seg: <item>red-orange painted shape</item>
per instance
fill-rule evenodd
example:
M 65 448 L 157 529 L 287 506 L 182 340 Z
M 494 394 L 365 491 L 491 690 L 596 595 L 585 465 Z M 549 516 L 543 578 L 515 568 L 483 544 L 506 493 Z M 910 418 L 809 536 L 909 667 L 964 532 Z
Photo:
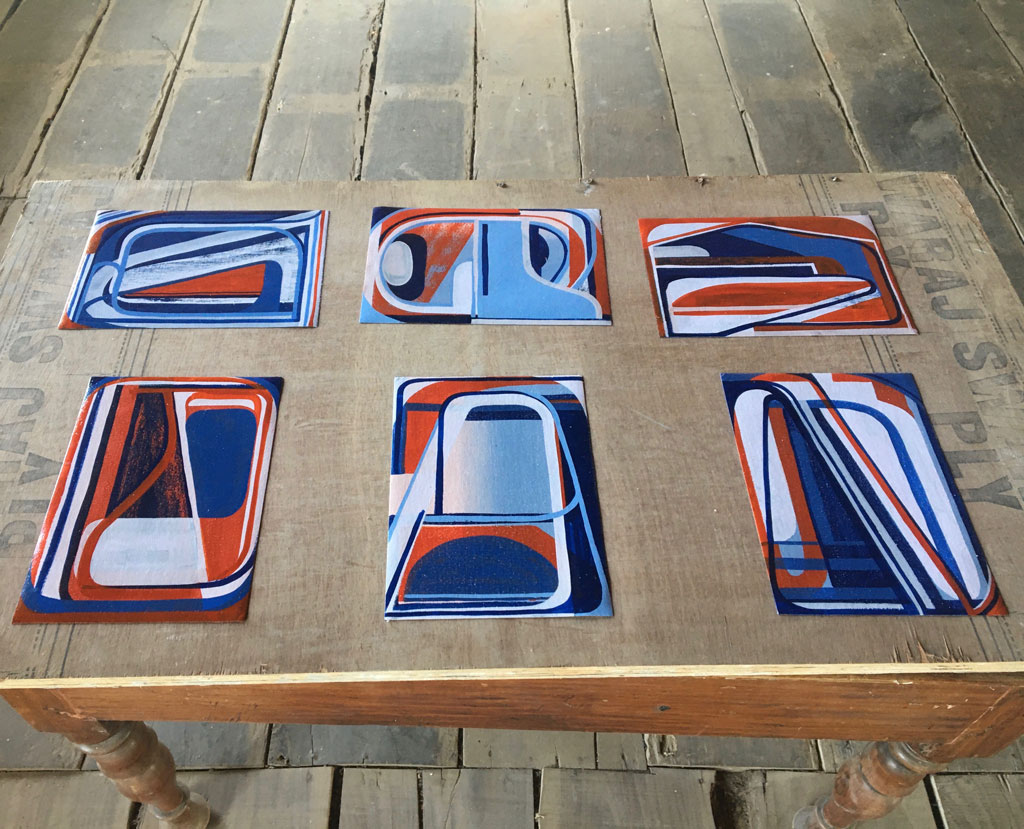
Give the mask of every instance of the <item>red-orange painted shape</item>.
M 768 414 L 773 438 L 776 444 L 787 488 L 796 518 L 799 537 L 803 543 L 796 557 L 823 560 L 823 555 L 819 546 L 809 507 L 803 494 L 803 489 L 783 411 L 777 407 L 771 407 Z M 826 582 L 827 571 L 818 569 L 806 569 L 798 576 L 783 567 L 775 566 L 776 580 L 780 588 L 799 587 L 820 588 Z M 785 555 L 785 551 L 767 549 L 767 538 L 763 537 L 762 542 L 766 557 L 770 555 Z M 764 446 L 766 452 L 770 447 Z
M 262 293 L 266 268 L 263 262 L 166 284 L 137 289 L 122 293 L 126 297 L 170 297 L 199 295 L 204 296 L 238 296 L 257 297 Z
M 772 308 L 786 308 L 801 305 L 809 305 L 830 300 L 863 289 L 868 283 L 856 284 L 850 281 L 794 280 L 789 282 L 755 283 L 724 283 L 703 287 L 679 296 L 672 304 L 673 312 L 677 309 L 697 308 L 724 309 L 755 306 L 768 306 Z

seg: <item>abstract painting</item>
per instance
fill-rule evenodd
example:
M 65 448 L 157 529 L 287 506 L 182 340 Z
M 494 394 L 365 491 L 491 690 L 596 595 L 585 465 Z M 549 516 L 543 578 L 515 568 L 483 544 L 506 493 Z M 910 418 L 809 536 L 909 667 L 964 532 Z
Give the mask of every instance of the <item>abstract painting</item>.
M 221 327 L 316 327 L 318 317 L 328 215 L 328 211 L 112 211 L 98 212 L 59 327 L 65 329 L 94 328 Z
M 96 377 L 90 382 L 44 522 L 14 622 L 236 621 L 246 616 L 282 380 L 278 378 L 136 378 Z
M 387 559 L 386 618 L 608 616 L 612 614 L 582 377 L 488 377 L 484 378 L 396 378 Z
M 610 324 L 611 318 L 600 215 L 598 210 L 576 209 L 528 210 L 472 210 L 377 207 L 373 209 L 360 321 L 387 323 L 471 323 Z
M 713 337 L 775 335 L 917 333 L 870 219 L 866 216 L 839 217 L 684 219 L 641 219 L 639 223 L 660 332 L 664 337 Z
M 1005 615 L 1006 609 L 939 447 L 913 377 L 908 374 L 770 373 L 766 374 L 724 374 L 722 378 L 749 495 L 778 611 L 782 614 Z

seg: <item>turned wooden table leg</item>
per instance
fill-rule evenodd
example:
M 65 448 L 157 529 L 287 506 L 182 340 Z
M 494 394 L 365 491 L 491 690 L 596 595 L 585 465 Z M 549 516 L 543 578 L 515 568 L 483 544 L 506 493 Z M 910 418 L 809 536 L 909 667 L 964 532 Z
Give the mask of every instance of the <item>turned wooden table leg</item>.
M 799 811 L 793 821 L 793 829 L 845 829 L 859 822 L 882 817 L 895 809 L 903 798 L 910 794 L 926 776 L 942 770 L 946 764 L 929 760 L 918 748 L 906 743 L 874 742 L 861 754 L 845 762 L 838 772 L 832 794 L 815 804 Z
M 140 722 L 115 722 L 85 721 L 64 734 L 96 762 L 101 772 L 113 782 L 124 796 L 147 805 L 158 820 L 175 829 L 205 829 L 209 824 L 210 810 L 205 800 L 176 780 L 175 767 L 170 751 L 161 743 L 152 728 Z

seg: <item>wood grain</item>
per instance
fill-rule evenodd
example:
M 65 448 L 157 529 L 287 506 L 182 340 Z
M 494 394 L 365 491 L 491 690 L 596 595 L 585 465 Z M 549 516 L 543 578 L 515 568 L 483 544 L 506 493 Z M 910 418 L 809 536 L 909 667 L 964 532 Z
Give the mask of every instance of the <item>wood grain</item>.
M 686 169 L 665 68 L 648 3 L 644 0 L 567 0 L 569 18 L 581 149 L 583 178 L 597 177 L 683 174 Z
M 533 774 L 528 769 L 442 769 L 422 772 L 422 829 L 474 829 L 483 825 L 495 829 L 531 829 L 534 825 L 533 794 Z
M 147 150 L 173 84 L 200 0 L 167 0 L 151 8 L 132 0 L 112 0 L 86 55 L 55 117 L 30 171 L 30 179 L 97 178 L 138 178 L 147 156 Z
M 998 829 L 1024 825 L 1024 775 L 943 775 L 935 778 L 933 783 L 940 810 L 948 829 Z
M 183 177 L 191 169 L 194 175 L 211 179 L 246 179 L 251 170 L 290 11 L 292 4 L 273 0 L 220 0 L 201 6 L 152 145 L 144 173 L 145 177 L 161 179 Z
M 101 827 L 105 829 L 128 829 L 131 812 L 131 803 L 119 794 L 112 784 L 99 774 L 74 772 L 48 775 L 13 773 L 0 775 L 0 801 L 3 805 L 3 822 L 5 826 L 21 829 L 47 829 L 51 827 Z
M 661 769 L 649 774 L 613 773 L 576 769 L 547 769 L 542 772 L 540 805 L 536 822 L 540 829 L 615 829 L 619 827 L 643 827 L 647 829 L 668 829 L 672 827 L 686 827 L 690 829 L 713 829 L 714 825 L 709 792 L 714 775 L 694 770 Z
M 966 0 L 897 0 L 897 4 L 945 91 L 974 150 L 984 159 L 984 163 L 1019 230 L 1024 229 L 1024 171 L 1018 161 L 1017 134 L 1012 125 L 1024 118 L 1024 68 L 1010 52 L 980 5 Z M 971 43 L 970 49 L 958 48 L 958 44 Z
M 561 0 L 543 0 L 531 3 L 527 14 L 519 0 L 480 0 L 476 7 L 477 84 L 474 141 L 473 178 L 572 178 L 580 174 L 579 141 L 565 2 Z
M 845 172 L 861 169 L 861 162 L 841 109 L 805 24 L 796 0 L 706 0 L 733 88 L 745 120 L 760 170 L 771 174 L 795 172 Z
M 523 731 L 496 729 L 478 729 L 466 728 L 463 733 L 462 765 L 466 767 L 501 768 L 540 768 L 551 767 L 596 769 L 596 748 L 595 735 L 591 733 L 571 731 Z
M 388 0 L 384 8 L 372 100 L 369 111 L 362 179 L 460 179 L 469 177 L 473 134 L 475 3 L 471 0 Z
M 752 769 L 789 769 L 816 770 L 820 767 L 815 743 L 805 740 L 753 738 L 710 738 L 679 735 L 652 734 L 647 736 L 650 766 L 667 767 L 690 767 Z
M 629 770 L 646 771 L 648 767 L 645 739 L 643 734 L 596 733 L 596 744 L 597 768 L 605 770 Z
M 358 174 L 365 131 L 365 102 L 369 93 L 370 67 L 378 33 L 382 0 L 362 0 L 340 4 L 329 0 L 295 0 L 256 157 L 253 178 L 259 180 L 321 180 L 354 178 Z
M 40 0 L 40 2 L 22 3 L 6 18 L 0 36 L 0 105 L 3 109 L 5 126 L 0 137 L 0 195 L 12 195 L 16 193 L 82 59 L 93 31 L 109 5 L 108 0 L 89 0 L 69 6 L 64 0 Z
M 458 729 L 444 729 L 386 726 L 347 726 L 278 724 L 273 726 L 267 763 L 273 766 L 357 765 L 388 766 L 441 767 L 458 765 Z
M 419 810 L 417 772 L 412 770 L 350 768 L 343 771 L 339 823 L 340 829 L 419 829 Z
M 783 736 L 804 738 L 908 740 L 944 743 L 942 760 L 995 753 L 1021 734 L 1024 666 L 1016 665 L 1012 671 L 997 674 L 995 666 L 983 666 L 974 673 L 918 668 L 872 670 L 872 666 L 854 666 L 846 673 L 825 674 L 793 667 L 760 672 L 752 667 L 735 674 L 711 668 L 674 669 L 538 670 L 267 676 L 125 680 L 48 680 L 43 688 L 39 680 L 12 680 L 0 685 L 0 694 L 38 729 L 67 732 L 84 718 L 192 719 L 357 724 L 390 724 L 567 730 L 641 731 L 716 736 Z
M 651 5 L 672 96 L 688 172 L 695 175 L 736 175 L 757 173 L 757 168 L 742 117 L 729 80 L 714 30 L 703 0 L 652 0 Z
M 800 7 L 830 79 L 841 102 L 869 170 L 944 170 L 955 174 L 969 196 L 990 241 L 1020 295 L 1024 293 L 1024 244 L 963 134 L 959 120 L 895 3 L 875 3 L 867 15 L 863 6 L 837 0 L 800 0 Z

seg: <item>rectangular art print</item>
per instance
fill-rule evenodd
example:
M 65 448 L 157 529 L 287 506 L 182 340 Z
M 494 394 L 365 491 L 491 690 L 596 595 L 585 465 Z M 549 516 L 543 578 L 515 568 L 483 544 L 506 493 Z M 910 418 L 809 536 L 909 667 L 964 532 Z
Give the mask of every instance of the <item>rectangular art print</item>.
M 1007 612 L 933 431 L 913 377 L 908 374 L 770 373 L 766 374 L 724 374 L 722 378 L 746 482 L 779 614 L 1003 615 Z
M 660 332 L 665 337 L 705 337 L 832 334 L 891 334 L 916 332 L 880 242 L 868 216 L 834 217 L 688 219 L 641 219 L 639 223 Z
M 610 324 L 611 320 L 600 213 L 590 209 L 512 210 L 474 210 L 377 207 L 373 210 L 360 319 L 363 323 L 469 323 Z
M 387 559 L 386 618 L 464 618 L 550 616 L 608 616 L 612 613 L 582 377 L 494 377 L 490 378 L 396 378 Z
M 246 616 L 282 380 L 278 378 L 132 378 L 98 377 L 91 380 L 48 508 L 14 622 L 237 621 Z
M 92 328 L 313 327 L 317 325 L 327 229 L 328 211 L 101 211 L 97 215 L 59 328 L 66 329 Z

